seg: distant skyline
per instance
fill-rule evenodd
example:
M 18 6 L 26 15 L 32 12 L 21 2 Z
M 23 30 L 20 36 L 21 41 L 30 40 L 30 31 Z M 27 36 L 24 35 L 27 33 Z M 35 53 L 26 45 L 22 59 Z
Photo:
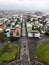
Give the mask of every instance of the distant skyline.
M 38 11 L 49 11 L 49 0 L 0 0 L 0 10 L 25 10 Z

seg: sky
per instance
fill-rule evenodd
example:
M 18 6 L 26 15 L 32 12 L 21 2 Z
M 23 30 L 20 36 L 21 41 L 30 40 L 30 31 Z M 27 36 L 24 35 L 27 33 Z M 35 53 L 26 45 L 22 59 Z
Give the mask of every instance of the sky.
M 8 10 L 28 10 L 37 11 L 35 10 L 40 11 L 49 11 L 49 0 L 0 0 L 0 10 L 5 10 L 3 9 Z

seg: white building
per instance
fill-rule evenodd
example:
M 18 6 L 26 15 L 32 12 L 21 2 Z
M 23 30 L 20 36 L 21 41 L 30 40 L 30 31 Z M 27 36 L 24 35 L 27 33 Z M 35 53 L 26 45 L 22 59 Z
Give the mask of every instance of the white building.
M 28 32 L 28 37 L 38 37 L 39 39 L 40 35 L 40 32 L 37 30 L 33 30 Z
M 28 31 L 32 30 L 32 24 L 28 23 L 26 24 L 27 28 L 27 32 Z
M 47 21 L 47 26 L 49 26 L 49 21 Z

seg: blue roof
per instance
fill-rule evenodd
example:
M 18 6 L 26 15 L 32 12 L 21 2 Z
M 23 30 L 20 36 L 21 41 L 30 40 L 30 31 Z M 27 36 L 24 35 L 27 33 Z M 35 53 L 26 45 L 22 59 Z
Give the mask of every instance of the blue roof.
M 12 26 L 8 27 L 6 28 L 8 29 L 12 29 Z
M 8 32 L 4 34 L 9 35 L 10 35 L 10 32 Z

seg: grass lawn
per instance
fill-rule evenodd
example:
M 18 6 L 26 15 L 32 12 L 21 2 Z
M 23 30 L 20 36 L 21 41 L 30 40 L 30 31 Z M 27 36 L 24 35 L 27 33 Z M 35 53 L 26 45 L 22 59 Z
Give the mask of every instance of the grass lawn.
M 49 44 L 44 44 L 44 43 L 40 45 L 36 48 L 35 53 L 35 55 L 40 59 L 41 59 L 42 62 L 43 60 L 44 65 L 49 65 Z
M 0 51 L 2 51 L 3 47 L 1 45 L 0 47 Z
M 17 58 L 18 52 L 18 48 L 17 44 L 8 44 L 7 47 L 6 51 L 2 53 L 2 55 L 0 57 L 0 61 L 11 61 L 15 59 L 16 56 Z M 5 50 L 4 48 L 3 50 Z

